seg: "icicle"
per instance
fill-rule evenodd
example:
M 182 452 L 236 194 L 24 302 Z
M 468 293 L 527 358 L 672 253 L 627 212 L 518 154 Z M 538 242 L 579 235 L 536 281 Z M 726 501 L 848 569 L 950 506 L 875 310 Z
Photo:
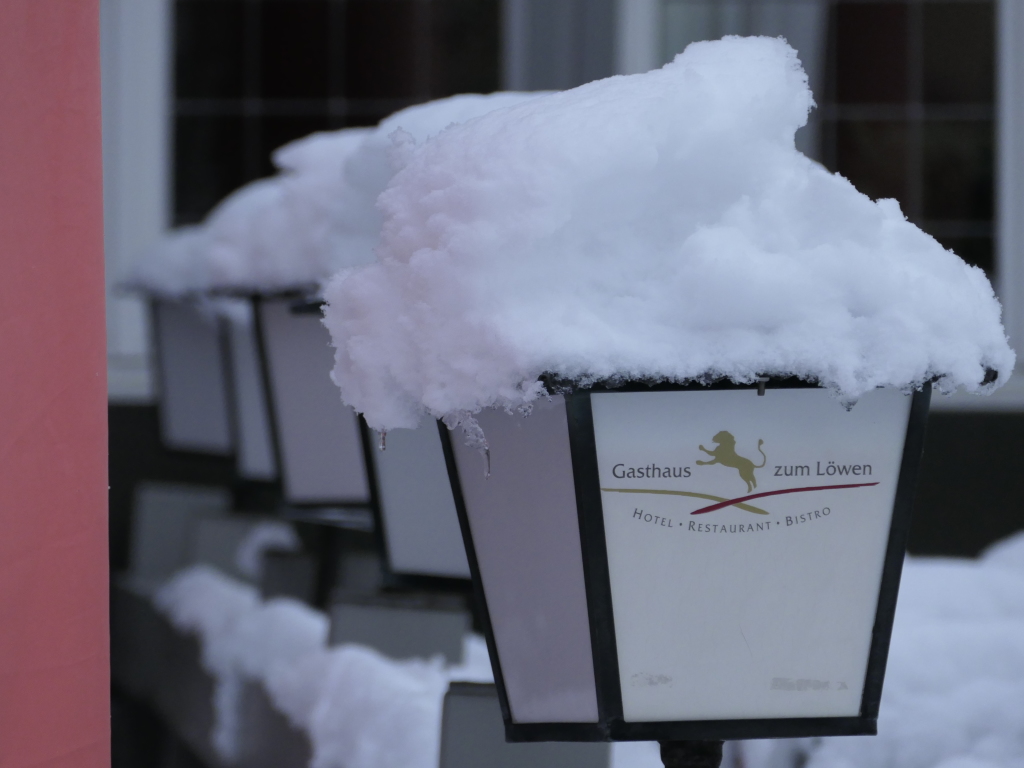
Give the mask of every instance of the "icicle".
M 490 478 L 490 455 L 489 446 L 483 431 L 476 419 L 467 411 L 446 414 L 442 418 L 443 423 L 451 430 L 458 426 L 462 428 L 467 447 L 476 448 L 485 460 L 485 478 Z
M 382 452 L 386 450 L 386 437 L 387 431 L 382 429 L 380 433 L 379 450 Z

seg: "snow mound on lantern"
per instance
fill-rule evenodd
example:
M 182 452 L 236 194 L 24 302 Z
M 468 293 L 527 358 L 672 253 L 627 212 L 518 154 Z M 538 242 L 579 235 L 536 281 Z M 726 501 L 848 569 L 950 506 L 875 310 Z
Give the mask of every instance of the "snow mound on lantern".
M 384 217 L 375 202 L 395 173 L 395 163 L 418 144 L 448 127 L 501 107 L 537 98 L 537 93 L 497 93 L 488 95 L 462 94 L 397 111 L 374 129 L 357 128 L 315 133 L 279 148 L 271 155 L 280 174 L 241 187 L 222 201 L 200 226 L 184 227 L 170 234 L 146 255 L 136 271 L 134 282 L 150 291 L 171 296 L 213 289 L 266 292 L 315 287 L 341 269 L 371 262 Z
M 169 232 L 143 254 L 128 280 L 128 284 L 161 296 L 178 297 L 193 291 L 206 289 L 210 284 L 205 252 L 206 244 L 206 232 L 202 225 L 185 225 Z
M 316 285 L 335 270 L 369 261 L 372 253 L 363 233 L 347 228 L 346 210 L 362 202 L 345 181 L 344 165 L 372 132 L 367 129 L 345 129 L 327 134 L 314 134 L 277 150 L 273 157 L 283 171 L 278 176 L 254 182 L 229 195 L 211 214 L 206 223 L 206 256 L 210 287 L 243 290 L 273 291 Z
M 151 292 L 172 297 L 215 289 L 245 291 L 271 291 L 313 286 L 339 268 L 367 262 L 371 257 L 370 247 L 358 233 L 347 237 L 339 223 L 352 196 L 344 179 L 344 163 L 370 133 L 369 129 L 346 129 L 328 134 L 315 134 L 281 148 L 274 154 L 283 173 L 242 186 L 219 203 L 200 225 L 182 227 L 168 234 L 144 255 L 129 282 Z
M 850 400 L 880 385 L 911 386 L 941 375 L 940 389 L 980 390 L 988 366 L 1007 379 L 1015 361 L 1000 322 L 1000 307 L 983 272 L 968 265 L 906 220 L 895 200 L 873 201 L 794 149 L 794 136 L 814 103 L 795 52 L 780 38 L 727 38 L 690 45 L 674 62 L 648 74 L 614 77 L 490 113 L 444 131 L 407 156 L 379 203 L 386 216 L 377 263 L 338 275 L 328 286 L 326 320 L 337 350 L 333 375 L 346 402 L 365 414 L 373 428 L 412 427 L 424 412 L 457 419 L 489 405 L 519 406 L 540 395 L 538 376 L 547 373 L 582 382 L 608 378 L 677 380 L 719 375 L 747 383 L 760 374 L 793 374 L 822 382 Z

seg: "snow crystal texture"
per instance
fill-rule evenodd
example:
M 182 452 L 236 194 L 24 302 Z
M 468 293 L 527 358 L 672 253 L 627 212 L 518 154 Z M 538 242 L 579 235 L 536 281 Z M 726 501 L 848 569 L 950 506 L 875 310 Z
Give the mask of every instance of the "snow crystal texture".
M 1004 382 L 1015 363 L 1000 321 L 1000 308 L 987 277 L 908 222 L 894 199 L 873 201 L 794 149 L 794 136 L 814 103 L 796 53 L 780 38 L 729 38 L 694 44 L 664 68 L 644 74 L 614 77 L 488 113 L 395 154 L 404 165 L 378 200 L 385 217 L 376 263 L 341 273 L 327 286 L 326 320 L 336 347 L 335 379 L 346 402 L 365 414 L 372 428 L 413 427 L 424 413 L 456 420 L 487 406 L 523 406 L 541 393 L 538 377 L 545 373 L 582 382 L 605 379 L 689 380 L 711 375 L 748 383 L 759 374 L 793 374 L 825 383 L 849 401 L 882 384 L 909 387 L 940 375 L 940 389 L 980 390 L 988 367 Z

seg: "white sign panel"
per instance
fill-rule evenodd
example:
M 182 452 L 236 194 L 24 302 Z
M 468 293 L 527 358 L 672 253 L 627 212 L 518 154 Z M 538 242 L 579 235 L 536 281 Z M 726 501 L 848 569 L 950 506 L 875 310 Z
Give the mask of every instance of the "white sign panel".
M 233 444 L 229 414 L 225 360 L 222 352 L 220 328 L 215 318 L 205 316 L 192 304 L 184 302 L 156 301 L 155 308 L 157 342 L 160 376 L 160 419 L 162 440 L 169 448 L 223 455 L 231 454 Z
M 286 500 L 293 503 L 368 502 L 369 488 L 358 417 L 354 410 L 341 402 L 339 390 L 330 378 L 333 356 L 329 334 L 316 314 L 292 314 L 287 299 L 259 303 L 277 430 Z
M 390 568 L 397 573 L 469 579 L 470 572 L 441 442 L 436 423 L 430 419 L 416 429 L 396 429 L 387 433 L 386 451 L 373 451 L 379 485 L 381 512 Z M 375 432 L 375 441 L 380 442 L 380 434 Z
M 887 389 L 869 393 L 849 412 L 824 389 L 769 389 L 763 397 L 752 390 L 726 390 L 592 394 L 592 402 L 625 721 L 647 721 L 852 716 L 858 715 L 912 397 Z

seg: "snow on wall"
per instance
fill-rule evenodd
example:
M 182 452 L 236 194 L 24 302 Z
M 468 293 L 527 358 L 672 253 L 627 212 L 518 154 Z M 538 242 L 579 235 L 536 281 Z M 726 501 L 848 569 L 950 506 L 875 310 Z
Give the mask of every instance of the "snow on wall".
M 312 726 L 314 711 L 324 691 L 331 658 L 327 648 L 305 655 L 290 664 L 279 664 L 268 670 L 264 677 L 265 688 L 274 706 L 283 714 L 293 726 L 300 728 L 308 733 Z
M 809 768 L 1024 768 L 1024 556 L 1024 532 L 992 546 L 979 561 L 908 558 L 904 570 L 881 709 L 878 737 L 737 742 L 745 768 L 788 768 L 805 764 Z M 262 680 L 275 706 L 311 737 L 314 768 L 435 768 L 443 697 L 449 680 L 488 681 L 492 678 L 485 644 L 479 636 L 466 636 L 463 665 L 445 668 L 441 660 L 393 660 L 360 645 L 326 647 L 327 621 L 323 614 L 284 598 L 261 603 L 252 588 L 203 565 L 179 573 L 157 594 L 156 601 L 179 630 L 198 634 L 203 642 L 203 662 L 217 679 L 217 743 L 222 755 L 236 754 L 237 696 L 243 676 Z M 638 768 L 657 764 L 653 746 L 618 746 L 613 752 L 613 768 Z
M 447 129 L 423 144 L 396 155 L 404 164 L 378 202 L 386 217 L 376 263 L 341 273 L 327 286 L 325 319 L 336 348 L 335 378 L 344 399 L 379 429 L 414 426 L 425 412 L 455 423 L 484 407 L 525 405 L 541 393 L 538 377 L 546 372 L 581 382 L 609 378 L 686 380 L 713 374 L 748 383 L 759 374 L 793 374 L 820 381 L 850 400 L 879 385 L 909 387 L 940 375 L 939 389 L 981 390 L 987 367 L 1005 381 L 1015 362 L 1000 322 L 1000 308 L 987 278 L 906 220 L 896 200 L 871 200 L 794 149 L 794 135 L 814 103 L 795 52 L 780 38 L 727 38 L 693 44 L 664 68 L 644 74 L 614 77 L 496 111 Z
M 442 704 L 448 681 L 441 659 L 394 661 L 369 648 L 356 645 L 346 645 L 331 649 L 324 691 L 314 710 L 309 734 L 313 745 L 311 768 L 435 768 L 438 763 Z
M 394 660 L 361 645 L 327 646 L 329 622 L 325 614 L 287 597 L 261 601 L 256 589 L 203 564 L 179 571 L 157 593 L 153 600 L 178 631 L 199 637 L 204 668 L 214 677 L 214 723 L 211 741 L 220 756 L 231 762 L 240 752 L 238 719 L 243 680 L 261 681 L 274 705 L 294 725 L 306 731 L 312 742 L 315 768 L 372 766 L 378 768 L 393 766 L 433 768 L 437 765 L 443 697 L 449 681 L 492 682 L 492 674 L 485 641 L 475 634 L 464 637 L 463 663 L 446 668 L 442 658 Z
M 260 597 L 256 588 L 228 576 L 210 566 L 201 564 L 191 566 L 177 573 L 155 593 L 154 604 L 181 633 L 198 635 L 202 642 L 202 660 L 205 668 L 215 675 L 225 675 L 233 670 L 234 660 L 232 636 L 240 620 L 260 607 Z
M 227 576 L 211 566 L 195 565 L 182 570 L 170 579 L 154 594 L 154 603 L 178 631 L 197 636 L 200 642 L 201 663 L 214 679 L 214 721 L 211 742 L 221 757 L 231 762 L 238 753 L 237 731 L 241 681 L 235 662 L 236 644 L 233 639 L 238 625 L 259 608 L 260 598 L 255 588 Z
M 326 647 L 329 629 L 329 622 L 326 615 L 294 599 L 279 597 L 268 600 L 237 623 L 232 640 L 234 645 L 233 656 L 235 667 L 249 678 L 262 681 L 279 665 L 288 665 Z
M 214 679 L 214 724 L 210 740 L 220 756 L 229 761 L 238 756 L 238 715 L 243 679 L 247 677 L 258 680 L 279 666 L 286 666 L 326 645 L 329 623 L 324 615 L 294 600 L 278 598 L 262 603 L 256 589 L 205 565 L 195 565 L 181 571 L 158 590 L 153 601 L 178 631 L 197 636 L 200 642 L 202 665 Z

